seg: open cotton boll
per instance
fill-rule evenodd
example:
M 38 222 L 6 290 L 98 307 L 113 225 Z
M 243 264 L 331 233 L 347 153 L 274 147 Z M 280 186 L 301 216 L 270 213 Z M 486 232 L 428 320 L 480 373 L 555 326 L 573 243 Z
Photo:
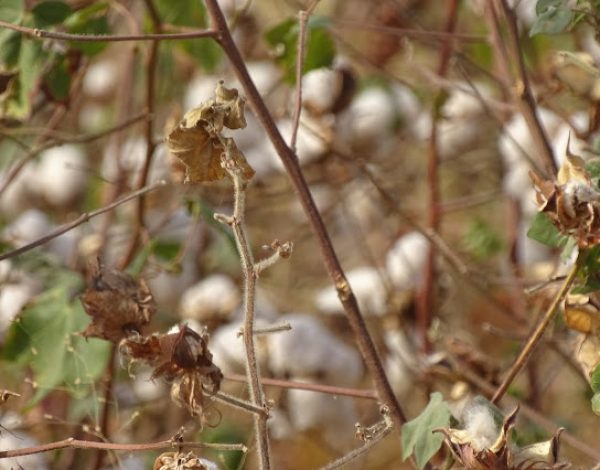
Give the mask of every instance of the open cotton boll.
M 360 380 L 363 373 L 363 367 L 361 359 L 357 351 L 341 341 L 328 331 L 315 317 L 300 313 L 282 315 L 279 320 L 290 324 L 293 330 L 268 335 L 270 369 L 278 376 L 285 377 L 290 376 L 319 379 L 326 383 L 344 386 L 355 386 Z
M 42 289 L 40 283 L 32 279 L 23 279 L 19 282 L 0 285 L 0 339 L 3 337 L 6 331 L 10 326 L 12 322 L 26 304 L 36 295 L 40 293 Z
M 116 88 L 118 75 L 117 62 L 110 60 L 100 60 L 102 61 L 93 62 L 89 67 L 83 78 L 83 85 L 82 83 L 83 92 L 87 95 L 94 98 L 102 98 L 107 96 Z
M 180 304 L 179 313 L 184 318 L 193 319 L 203 322 L 212 319 L 222 319 L 230 317 L 236 306 L 239 304 L 241 296 L 239 289 L 235 284 L 228 276 L 221 274 L 215 274 L 205 278 L 189 288 L 183 293 Z
M 505 171 L 503 181 L 503 186 L 505 193 L 519 200 L 531 187 L 531 183 L 528 172 L 531 167 L 528 160 L 523 154 L 523 152 L 534 160 L 538 152 L 528 126 L 522 114 L 517 113 L 504 126 L 498 141 L 498 148 L 504 164 Z M 537 116 L 550 139 L 555 135 L 561 124 L 560 118 L 549 110 L 537 107 Z
M 399 115 L 402 121 L 403 126 L 407 127 L 417 139 L 422 139 L 426 138 L 430 135 L 431 127 L 431 119 L 430 112 L 423 109 L 418 99 L 411 89 L 401 84 L 393 84 L 391 89 Z
M 11 243 L 17 247 L 25 245 L 38 239 L 52 231 L 54 227 L 45 213 L 36 209 L 29 209 L 23 213 L 8 226 L 4 229 L 3 234 L 4 240 Z
M 387 293 L 380 273 L 374 267 L 362 267 L 351 270 L 346 273 L 348 281 L 358 301 L 361 312 L 366 315 L 372 315 L 379 316 L 385 314 L 387 310 L 386 305 Z M 315 301 L 318 309 L 324 313 L 333 314 L 343 313 L 344 311 L 336 290 L 333 286 L 328 286 L 317 293 Z
M 267 61 L 251 61 L 246 63 L 249 74 L 261 96 L 265 96 L 272 92 L 274 88 L 279 82 L 282 76 L 280 68 L 275 65 L 273 61 Z M 232 81 L 232 86 L 243 94 L 244 92 L 240 84 L 236 81 Z
M 213 361 L 225 374 L 230 373 L 244 373 L 245 370 L 246 358 L 245 348 L 242 336 L 238 334 L 243 326 L 243 322 L 237 321 L 219 327 L 211 336 L 209 340 L 209 349 L 213 356 Z M 265 368 L 267 361 L 266 335 L 257 335 L 255 338 L 255 346 L 258 364 L 260 368 Z M 255 323 L 255 329 L 267 327 L 269 323 L 261 319 L 257 319 Z M 280 333 L 273 333 L 267 336 L 282 334 Z
M 395 393 L 399 396 L 403 396 L 412 388 L 415 379 L 414 372 L 417 367 L 417 359 L 415 346 L 403 330 L 388 330 L 384 332 L 384 339 L 388 353 L 385 359 L 384 365 L 386 374 Z
M 308 72 L 302 77 L 302 104 L 307 110 L 316 115 L 324 114 L 331 111 L 342 90 L 342 78 L 340 72 L 334 69 L 323 67 L 324 68 L 315 69 Z
M 338 138 L 355 149 L 362 150 L 378 148 L 391 133 L 396 119 L 396 112 L 394 100 L 391 93 L 380 87 L 370 87 L 358 94 L 347 109 L 340 114 L 337 126 Z
M 490 448 L 497 439 L 500 431 L 498 426 L 495 421 L 492 409 L 487 405 L 474 400 L 471 404 L 467 405 L 463 411 L 461 419 L 463 428 L 471 439 L 471 446 L 475 451 L 479 451 Z
M 443 119 L 438 122 L 438 147 L 442 156 L 451 156 L 463 151 L 475 143 L 480 135 L 481 119 L 485 111 L 483 100 L 491 96 L 491 90 L 486 84 L 474 84 L 460 83 L 452 89 L 448 98 L 442 107 L 441 112 Z
M 416 287 L 421 283 L 423 269 L 428 255 L 429 243 L 426 237 L 418 232 L 409 232 L 397 240 L 386 254 L 386 268 L 392 282 L 398 289 L 408 290 Z
M 62 207 L 73 202 L 80 197 L 86 188 L 88 176 L 86 156 L 82 148 L 76 145 L 66 144 L 62 146 L 48 149 L 39 154 L 40 161 L 38 165 L 36 185 L 38 194 L 51 205 L 57 207 Z
M 325 440 L 331 447 L 341 451 L 351 447 L 355 442 L 355 425 L 358 420 L 353 400 L 349 397 L 334 396 L 305 390 L 289 389 L 287 395 L 288 413 L 292 427 L 296 430 L 302 432 L 312 430 L 320 431 Z M 298 381 L 303 379 L 292 376 L 291 380 Z
M 217 77 L 211 75 L 201 74 L 196 76 L 191 80 L 186 88 L 183 102 L 185 111 L 198 107 L 202 103 L 214 97 L 215 87 L 219 80 Z
M 34 191 L 37 179 L 37 166 L 33 164 L 26 164 L 17 175 L 8 185 L 0 197 L 0 211 L 6 216 L 10 218 L 15 217 L 19 215 L 26 210 L 32 207 L 33 203 Z M 10 171 L 0 172 L 0 185 L 4 185 Z
M 327 152 L 328 147 L 325 141 L 309 129 L 317 129 L 322 130 L 323 126 L 320 121 L 312 120 L 304 116 L 300 122 L 297 134 L 296 147 L 296 151 L 300 164 L 303 165 L 312 162 Z M 285 141 L 289 143 L 291 139 L 293 127 L 293 120 L 285 118 L 278 121 L 277 125 Z M 279 157 L 273 149 L 272 154 L 276 166 L 282 170 L 284 168 Z

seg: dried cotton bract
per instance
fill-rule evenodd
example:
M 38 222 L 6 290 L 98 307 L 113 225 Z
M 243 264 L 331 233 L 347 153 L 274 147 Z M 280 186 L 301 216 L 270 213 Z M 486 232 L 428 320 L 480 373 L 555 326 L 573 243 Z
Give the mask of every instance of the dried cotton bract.
M 164 452 L 154 462 L 153 470 L 218 470 L 219 467 L 213 462 L 203 458 L 197 457 L 192 451 L 185 454 L 177 452 Z
M 556 181 L 544 180 L 531 170 L 530 175 L 536 191 L 536 198 L 539 210 L 547 214 L 558 229 L 563 234 L 573 236 L 581 248 L 586 248 L 598 244 L 600 240 L 600 193 L 592 183 L 590 175 L 586 169 L 583 159 L 567 152 L 567 157 L 560 169 Z
M 167 144 L 171 153 L 183 162 L 186 167 L 186 173 L 185 182 L 190 183 L 210 182 L 222 179 L 227 175 L 226 171 L 221 164 L 221 157 L 226 151 L 239 168 L 245 180 L 249 180 L 254 175 L 254 171 L 248 164 L 244 156 L 231 138 L 226 138 L 221 135 L 224 128 L 233 129 L 240 129 L 246 126 L 244 111 L 245 102 L 239 95 L 237 89 L 226 89 L 220 81 L 215 92 L 215 97 L 207 101 L 200 106 L 187 112 L 182 120 L 169 134 L 166 139 Z

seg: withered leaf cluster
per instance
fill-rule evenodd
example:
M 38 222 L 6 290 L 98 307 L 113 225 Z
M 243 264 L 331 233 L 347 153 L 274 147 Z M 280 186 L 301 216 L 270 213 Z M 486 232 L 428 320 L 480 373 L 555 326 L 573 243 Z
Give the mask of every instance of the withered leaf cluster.
M 445 442 L 457 460 L 467 470 L 557 470 L 568 468 L 569 464 L 558 460 L 560 429 L 550 440 L 533 444 L 523 448 L 518 448 L 509 442 L 510 431 L 515 425 L 518 408 L 504 418 L 500 432 L 495 442 L 489 448 L 477 449 L 474 444 L 475 436 L 471 436 L 465 429 L 446 428 L 437 430 L 445 435 Z
M 210 182 L 219 180 L 225 177 L 227 173 L 221 164 L 221 157 L 227 148 L 230 159 L 234 161 L 246 181 L 250 180 L 255 173 L 233 140 L 222 135 L 223 128 L 240 129 L 246 126 L 244 111 L 245 102 L 236 89 L 226 89 L 220 81 L 216 88 L 215 97 L 186 113 L 181 121 L 168 135 L 166 139 L 168 147 L 172 154 L 182 161 L 186 167 L 186 173 L 185 182 L 191 183 Z
M 92 322 L 81 334 L 85 337 L 94 337 L 107 340 L 116 343 L 133 334 L 141 332 L 142 327 L 149 323 L 156 310 L 156 306 L 152 295 L 146 283 L 141 279 L 136 280 L 128 274 L 114 269 L 106 269 L 98 262 L 96 266 L 89 285 L 81 296 L 81 302 L 87 314 L 92 318 Z
M 138 336 L 132 336 L 125 339 L 121 342 L 120 351 L 131 359 L 141 361 L 153 367 L 152 378 L 163 378 L 172 385 L 171 390 L 171 397 L 177 403 L 186 407 L 193 416 L 202 414 L 205 393 L 212 396 L 219 391 L 221 381 L 223 377 L 221 371 L 212 361 L 212 355 L 207 346 L 207 335 L 200 335 L 184 324 L 180 326 L 178 332 L 151 335 L 146 337 Z
M 181 469 L 192 470 L 207 470 L 208 467 L 205 465 L 201 458 L 197 457 L 192 451 L 185 454 L 177 452 L 164 452 L 155 459 L 153 470 L 177 470 Z
M 593 372 L 600 363 L 600 298 L 598 293 L 582 294 L 575 294 L 571 293 L 566 297 L 563 307 L 563 311 L 566 325 L 570 328 L 581 333 L 578 345 L 575 352 L 575 357 L 590 381 Z
M 544 180 L 531 170 L 530 175 L 535 188 L 537 203 L 540 210 L 548 215 L 553 223 L 562 234 L 573 236 L 580 248 L 586 248 L 600 243 L 600 193 L 592 183 L 591 178 L 585 167 L 584 161 L 580 157 L 567 153 L 565 161 L 558 173 L 556 181 Z

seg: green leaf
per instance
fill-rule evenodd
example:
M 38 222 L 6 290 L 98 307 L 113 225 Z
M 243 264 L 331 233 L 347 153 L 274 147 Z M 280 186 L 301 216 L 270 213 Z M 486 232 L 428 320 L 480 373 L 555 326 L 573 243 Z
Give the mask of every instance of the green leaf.
M 66 62 L 66 58 L 63 56 L 55 61 L 49 71 L 44 75 L 44 83 L 47 89 L 52 96 L 53 100 L 59 102 L 65 102 L 69 95 L 71 80 L 71 75 L 68 69 L 68 65 Z
M 318 68 L 330 66 L 335 58 L 335 43 L 327 28 L 331 21 L 328 17 L 317 16 L 311 18 L 307 25 L 307 39 L 305 49 L 305 55 L 303 67 L 303 73 Z M 283 69 L 285 80 L 291 83 L 295 83 L 295 69 L 297 57 L 297 45 L 299 33 L 299 26 L 297 21 L 293 19 L 287 19 L 272 28 L 265 34 L 265 38 L 276 52 L 276 60 Z
M 57 24 L 62 22 L 70 15 L 72 11 L 69 5 L 61 1 L 54 1 L 45 1 L 37 4 L 32 10 L 34 25 L 39 28 L 43 28 Z
M 419 416 L 408 422 L 402 426 L 402 456 L 403 460 L 414 454 L 419 469 L 422 469 L 431 458 L 440 448 L 443 442 L 443 436 L 439 433 L 431 433 L 435 428 L 447 427 L 450 423 L 451 414 L 447 403 L 443 401 L 442 395 L 437 391 L 431 394 L 429 403 Z
M 72 393 L 78 395 L 85 392 L 102 374 L 106 366 L 110 353 L 110 343 L 94 339 L 86 340 L 76 334 L 89 323 L 89 318 L 85 313 L 79 301 L 73 294 L 82 284 L 79 276 L 71 274 L 70 276 L 63 276 L 60 283 L 46 291 L 27 307 L 12 325 L 8 332 L 2 355 L 6 359 L 29 365 L 32 371 L 37 390 L 32 399 L 30 405 L 35 404 L 56 387 L 63 386 Z
M 170 0 L 159 0 L 155 2 L 161 20 L 167 23 L 184 26 L 199 28 L 207 26 L 207 17 L 203 2 L 197 1 L 190 2 L 188 1 L 174 2 Z M 192 57 L 201 65 L 203 69 L 209 72 L 213 71 L 220 62 L 222 55 L 222 51 L 215 41 L 209 38 L 180 41 L 174 41 L 172 44 Z
M 478 260 L 484 260 L 492 256 L 502 250 L 503 244 L 501 239 L 496 231 L 485 221 L 479 218 L 472 221 L 463 239 L 463 243 L 466 249 L 475 256 Z
M 596 393 L 600 393 L 600 364 L 598 364 L 594 370 L 591 375 L 591 386 L 592 390 Z
M 532 26 L 529 33 L 530 37 L 539 34 L 558 34 L 564 32 L 571 22 L 574 15 L 573 11 L 569 8 L 566 0 L 538 0 L 536 7 L 537 17 Z
M 537 213 L 533 220 L 530 228 L 527 233 L 528 237 L 545 245 L 553 247 L 562 247 L 567 244 L 569 237 L 565 235 L 561 235 L 557 228 L 552 223 L 548 216 L 543 213 Z
M 23 16 L 24 10 L 24 0 L 0 0 L 0 20 L 11 23 L 15 24 L 19 24 Z
M 5 67 L 10 69 L 15 68 L 18 64 L 21 45 L 21 33 L 6 29 L 1 31 L 0 32 L 0 61 Z
M 600 392 L 594 394 L 591 400 L 591 406 L 592 410 L 595 414 L 600 416 Z
M 110 33 L 106 16 L 108 8 L 108 4 L 104 2 L 94 2 L 89 6 L 70 15 L 64 20 L 64 24 L 68 32 L 72 34 L 104 35 Z M 102 51 L 106 46 L 107 42 L 70 42 L 70 47 L 81 51 L 86 55 L 91 57 Z

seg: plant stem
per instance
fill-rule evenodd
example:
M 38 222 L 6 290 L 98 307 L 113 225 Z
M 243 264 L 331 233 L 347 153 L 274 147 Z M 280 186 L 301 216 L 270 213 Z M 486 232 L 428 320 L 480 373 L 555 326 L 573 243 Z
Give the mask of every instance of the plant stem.
M 558 307 L 568 293 L 576 277 L 579 268 L 585 257 L 585 253 L 580 251 L 577 259 L 563 283 L 559 291 L 546 311 L 541 321 L 535 329 L 517 358 L 516 358 L 507 375 L 492 397 L 492 403 L 497 404 L 506 392 L 508 388 L 518 374 L 526 364 L 528 360 L 551 321 Z

